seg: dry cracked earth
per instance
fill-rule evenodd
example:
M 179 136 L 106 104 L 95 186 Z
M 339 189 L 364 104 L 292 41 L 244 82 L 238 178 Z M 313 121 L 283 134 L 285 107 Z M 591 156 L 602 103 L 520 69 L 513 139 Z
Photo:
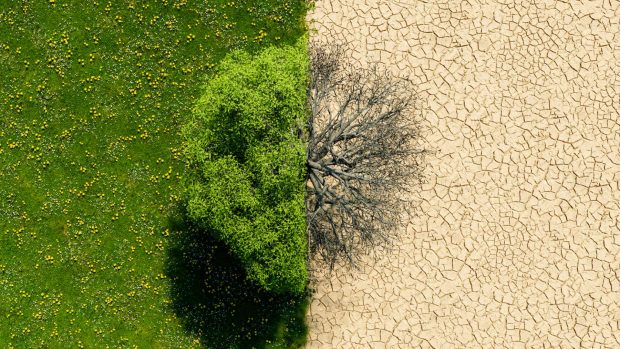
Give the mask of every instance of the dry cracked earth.
M 434 152 L 427 157 L 426 182 L 419 188 L 415 216 L 400 232 L 391 251 L 380 251 L 376 260 L 369 257 L 359 270 L 336 270 L 333 274 L 319 276 L 313 285 L 316 291 L 309 314 L 311 348 L 620 348 L 620 2 L 608 0 L 590 1 L 514 1 L 318 0 L 309 18 L 314 40 L 345 42 L 353 65 L 374 63 L 414 80 L 418 84 L 426 126 L 426 147 Z

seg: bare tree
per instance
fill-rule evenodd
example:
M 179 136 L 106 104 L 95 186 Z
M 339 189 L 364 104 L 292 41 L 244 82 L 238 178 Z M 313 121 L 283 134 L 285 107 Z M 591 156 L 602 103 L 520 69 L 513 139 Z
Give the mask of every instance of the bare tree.
M 307 161 L 308 193 L 306 202 L 309 246 L 311 254 L 319 253 L 323 260 L 333 267 L 335 262 L 341 258 L 353 265 L 361 253 L 371 247 L 389 242 L 393 229 L 402 223 L 403 209 L 407 208 L 407 194 L 421 177 L 421 163 L 424 152 L 419 146 L 420 131 L 415 89 L 411 82 L 380 71 L 375 66 L 364 70 L 348 67 L 342 48 L 334 45 L 322 46 L 316 43 L 310 45 L 311 69 L 311 80 L 309 89 L 310 117 Z

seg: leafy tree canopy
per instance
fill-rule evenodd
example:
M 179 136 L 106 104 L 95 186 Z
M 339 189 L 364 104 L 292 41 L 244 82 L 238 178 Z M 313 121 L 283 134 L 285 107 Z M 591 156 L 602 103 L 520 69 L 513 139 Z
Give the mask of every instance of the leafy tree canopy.
M 307 258 L 306 218 L 304 199 L 306 164 L 306 145 L 300 136 L 307 121 L 306 106 L 308 71 L 307 43 L 304 38 L 293 47 L 271 47 L 255 55 L 240 51 L 233 52 L 221 62 L 215 75 L 208 81 L 193 113 L 184 127 L 185 152 L 190 168 L 186 196 L 189 218 L 224 242 L 243 263 L 249 278 L 270 291 L 301 293 L 305 288 L 308 276 L 306 264 Z

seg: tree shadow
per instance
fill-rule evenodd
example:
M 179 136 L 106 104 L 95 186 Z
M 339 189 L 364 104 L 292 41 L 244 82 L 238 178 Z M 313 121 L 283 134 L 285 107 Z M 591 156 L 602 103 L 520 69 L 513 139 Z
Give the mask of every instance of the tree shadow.
M 186 329 L 198 335 L 203 346 L 209 348 L 299 348 L 305 343 L 308 329 L 304 320 L 309 301 L 308 295 L 297 296 L 273 294 L 248 281 L 239 260 L 232 255 L 227 247 L 207 232 L 201 230 L 189 223 L 183 214 L 179 214 L 170 220 L 170 235 L 166 272 L 170 282 L 170 295 L 174 312 L 181 320 Z

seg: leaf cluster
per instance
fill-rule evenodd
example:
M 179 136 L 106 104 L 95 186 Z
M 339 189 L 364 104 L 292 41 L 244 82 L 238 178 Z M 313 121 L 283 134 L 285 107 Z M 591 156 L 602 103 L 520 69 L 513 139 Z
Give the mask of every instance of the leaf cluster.
M 254 56 L 244 51 L 234 51 L 221 62 L 215 76 L 207 82 L 192 116 L 183 129 L 185 152 L 190 168 L 190 175 L 187 185 L 187 210 L 190 218 L 225 243 L 244 265 L 249 278 L 270 291 L 299 293 L 305 289 L 308 276 L 306 267 L 307 255 L 306 222 L 304 202 L 304 183 L 306 163 L 306 147 L 301 137 L 306 120 L 306 100 L 308 60 L 305 40 L 300 40 L 296 46 L 281 48 L 271 47 Z

